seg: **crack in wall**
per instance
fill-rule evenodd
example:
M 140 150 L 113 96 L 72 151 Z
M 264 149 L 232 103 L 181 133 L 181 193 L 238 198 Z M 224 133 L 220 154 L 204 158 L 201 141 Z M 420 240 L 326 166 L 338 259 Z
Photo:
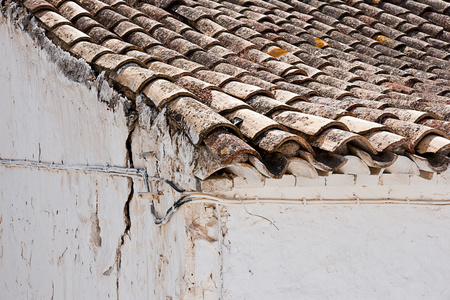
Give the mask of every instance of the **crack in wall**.
M 134 194 L 134 182 L 132 178 L 128 178 L 128 184 L 129 192 L 127 200 L 124 205 L 123 213 L 125 226 L 124 231 L 119 240 L 119 243 L 116 249 L 116 255 L 115 259 L 116 267 L 116 287 L 117 299 L 119 299 L 120 279 L 120 273 L 122 258 L 122 248 L 125 243 L 125 239 L 127 235 L 131 240 L 130 231 L 131 227 L 130 204 L 133 198 Z M 134 109 L 130 108 L 129 121 L 128 125 L 129 127 L 129 131 L 128 136 L 125 142 L 125 146 L 127 150 L 126 155 L 127 164 L 129 168 L 134 168 L 132 146 L 132 136 L 138 122 L 137 114 L 136 114 Z

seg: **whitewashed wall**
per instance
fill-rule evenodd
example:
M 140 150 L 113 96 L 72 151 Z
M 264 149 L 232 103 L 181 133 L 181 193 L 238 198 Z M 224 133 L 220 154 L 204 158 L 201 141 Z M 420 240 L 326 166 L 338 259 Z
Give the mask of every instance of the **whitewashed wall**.
M 163 299 L 172 297 L 178 299 L 184 294 L 186 269 L 185 256 L 186 230 L 183 215 L 178 213 L 167 226 L 158 229 L 153 223 L 148 200 L 138 202 L 136 194 L 144 189 L 141 180 L 98 174 L 0 166 L 0 299 Z M 30 160 L 63 164 L 78 164 L 128 166 L 126 143 L 130 129 L 123 107 L 124 99 L 120 99 L 101 79 L 85 84 L 91 75 L 88 66 L 57 49 L 31 25 L 33 37 L 40 37 L 39 45 L 25 32 L 13 25 L 0 13 L 0 47 L 1 51 L 0 74 L 0 158 Z M 107 102 L 112 97 L 119 100 L 113 111 Z M 129 212 L 130 229 L 126 228 L 127 208 Z
M 247 210 L 251 213 L 263 216 L 272 221 L 278 229 L 262 218 L 249 215 L 239 207 L 229 207 L 222 212 L 223 230 L 226 234 L 222 248 L 223 258 L 223 299 L 450 299 L 450 207 L 375 206 L 370 205 L 332 206 L 322 207 L 318 205 L 300 206 L 246 205 Z

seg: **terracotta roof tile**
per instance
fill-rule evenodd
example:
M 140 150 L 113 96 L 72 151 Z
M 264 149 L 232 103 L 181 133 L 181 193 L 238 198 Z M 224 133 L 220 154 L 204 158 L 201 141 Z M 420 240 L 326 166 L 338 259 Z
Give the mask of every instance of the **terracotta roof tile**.
M 103 27 L 93 27 L 89 29 L 86 32 L 93 40 L 99 44 L 101 44 L 106 40 L 112 38 L 119 38 L 118 36 L 108 30 Z
M 41 22 L 45 29 L 50 31 L 59 26 L 64 25 L 69 25 L 72 23 L 57 13 L 53 11 L 49 10 L 41 10 L 37 12 L 36 11 L 35 15 L 37 19 Z
M 73 27 L 73 26 L 63 24 L 55 28 L 51 31 L 51 36 L 53 36 L 57 38 L 58 42 L 57 42 L 59 46 L 65 50 L 67 50 L 75 44 L 81 41 L 86 41 L 93 42 L 91 38 L 89 36 Z
M 89 42 L 81 41 L 72 46 L 69 51 L 74 55 L 77 57 L 82 58 L 88 63 L 92 63 L 98 58 L 102 55 L 108 53 L 112 53 L 113 51 L 105 47 Z
M 56 11 L 56 8 L 51 4 L 55 4 L 51 2 L 50 3 L 44 0 L 27 0 L 23 2 L 24 6 L 32 13 L 35 13 L 42 10 L 49 10 Z
M 108 7 L 108 5 L 98 0 L 79 0 L 80 5 L 81 5 L 95 16 L 97 14 L 102 10 Z
M 143 63 L 138 60 L 131 57 L 124 55 L 107 53 L 103 54 L 93 62 L 93 66 L 96 71 L 100 73 L 104 71 L 108 73 L 115 73 L 122 67 L 128 64 L 136 64 L 140 65 L 145 68 L 147 67 Z
M 74 23 L 75 27 L 76 27 L 80 30 L 86 33 L 91 29 L 94 27 L 102 27 L 103 29 L 103 25 L 102 25 L 95 20 L 93 19 L 89 16 L 81 16 L 81 17 L 77 19 Z
M 117 74 L 111 78 L 123 89 L 126 96 L 132 99 L 143 90 L 146 85 L 150 86 L 153 85 L 149 82 L 159 79 L 170 79 L 170 77 L 166 75 L 158 73 L 153 72 L 147 69 L 140 67 L 125 67 Z M 168 99 L 174 96 L 167 96 Z
M 117 88 L 132 100 L 142 93 L 158 109 L 166 107 L 168 116 L 197 146 L 203 142 L 223 167 L 238 158 L 249 163 L 265 177 L 279 178 L 287 171 L 298 175 L 314 177 L 332 172 L 353 172 L 351 167 L 357 165 L 368 172 L 368 167 L 395 172 L 397 158 L 410 161 L 411 169 L 441 172 L 447 168 L 450 142 L 446 137 L 450 130 L 450 100 L 449 73 L 450 43 L 450 4 L 436 0 L 409 0 L 392 2 L 355 0 L 346 2 L 314 0 L 281 2 L 277 0 L 214 1 L 204 0 L 153 0 L 133 6 L 132 2 L 118 0 L 42 1 L 24 1 L 25 6 L 40 21 L 54 42 L 75 56 L 85 59 L 98 73 L 105 72 Z M 295 166 L 306 170 L 302 174 Z
M 69 20 L 73 22 L 77 19 L 83 16 L 89 16 L 90 14 L 89 12 L 80 6 L 75 2 L 71 1 L 66 1 L 60 5 L 58 9 L 62 16 Z

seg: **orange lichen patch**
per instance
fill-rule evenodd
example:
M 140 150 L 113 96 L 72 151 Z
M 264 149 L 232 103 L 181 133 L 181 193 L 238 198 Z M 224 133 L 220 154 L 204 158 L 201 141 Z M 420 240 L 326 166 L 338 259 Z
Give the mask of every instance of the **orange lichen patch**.
M 281 48 L 275 48 L 271 50 L 267 53 L 270 55 L 276 58 L 280 57 L 288 53 L 289 52 Z
M 328 43 L 323 40 L 319 38 L 314 38 L 314 41 L 316 41 L 316 47 L 321 48 L 331 46 Z
M 372 0 L 372 3 L 374 4 L 378 4 L 382 1 L 380 0 Z
M 389 38 L 383 35 L 377 35 L 373 37 L 373 39 L 381 43 L 388 43 L 392 42 L 392 39 Z

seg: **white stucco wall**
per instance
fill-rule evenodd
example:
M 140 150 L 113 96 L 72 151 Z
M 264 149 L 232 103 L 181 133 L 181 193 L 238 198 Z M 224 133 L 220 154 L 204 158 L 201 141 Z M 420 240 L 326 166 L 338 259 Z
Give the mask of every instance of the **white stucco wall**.
M 450 207 L 354 205 L 346 206 L 324 206 L 316 205 L 278 206 L 270 204 L 258 205 L 246 205 L 248 212 L 263 216 L 272 221 L 278 229 L 262 218 L 249 215 L 239 207 L 228 207 L 222 210 L 222 228 L 226 233 L 222 247 L 223 273 L 223 299 L 450 299 L 450 287 Z
M 187 268 L 185 261 L 186 231 L 183 214 L 177 214 L 166 227 L 158 228 L 153 223 L 149 200 L 137 200 L 137 193 L 144 190 L 141 180 L 86 172 L 64 171 L 50 171 L 42 169 L 0 166 L 0 299 L 166 299 L 179 299 L 187 288 L 184 279 Z M 57 49 L 32 26 L 34 37 L 40 36 L 39 46 L 27 33 L 13 25 L 0 13 L 0 46 L 2 57 L 0 64 L 0 158 L 38 161 L 61 164 L 68 164 L 128 166 L 126 143 L 130 129 L 123 107 L 124 99 L 119 99 L 103 80 L 82 82 L 91 75 L 88 66 Z M 112 96 L 119 101 L 113 111 L 107 102 Z M 131 228 L 126 228 L 127 208 Z M 161 147 L 157 141 L 150 141 L 154 147 Z M 131 154 L 138 161 L 139 153 Z M 166 144 L 167 152 L 171 145 Z

